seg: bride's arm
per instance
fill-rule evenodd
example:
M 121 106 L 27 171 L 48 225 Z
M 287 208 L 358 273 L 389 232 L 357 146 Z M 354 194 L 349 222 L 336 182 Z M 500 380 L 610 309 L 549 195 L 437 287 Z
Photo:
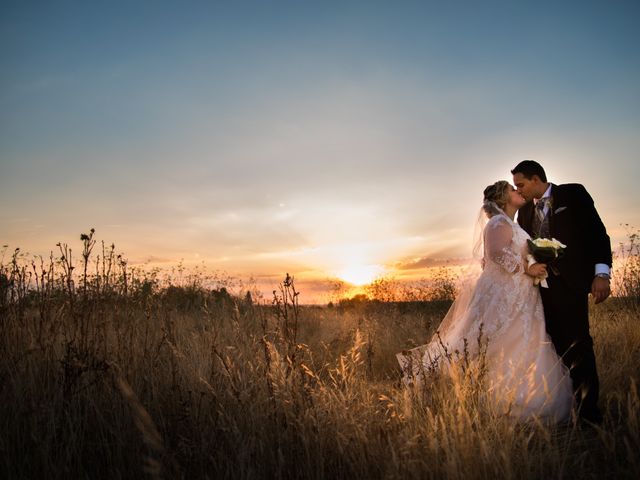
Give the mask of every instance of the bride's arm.
M 505 221 L 496 221 L 487 223 L 485 234 L 485 256 L 491 261 L 495 263 L 508 272 L 513 274 L 526 272 L 525 260 L 519 252 L 514 249 L 512 245 L 513 239 L 513 229 L 511 225 Z

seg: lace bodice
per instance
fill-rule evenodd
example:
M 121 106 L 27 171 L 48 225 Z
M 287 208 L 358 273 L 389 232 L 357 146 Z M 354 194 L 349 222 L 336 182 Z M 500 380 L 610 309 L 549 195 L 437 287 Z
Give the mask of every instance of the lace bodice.
M 499 267 L 508 273 L 513 274 L 525 272 L 526 266 L 527 244 L 528 234 L 513 221 L 505 215 L 496 215 L 491 218 L 487 224 L 484 231 L 484 250 L 485 268 L 490 268 L 494 265 Z

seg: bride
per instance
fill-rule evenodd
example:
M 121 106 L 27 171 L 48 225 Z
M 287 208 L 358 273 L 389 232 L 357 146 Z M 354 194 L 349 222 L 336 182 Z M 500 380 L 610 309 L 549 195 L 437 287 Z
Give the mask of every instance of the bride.
M 466 276 L 456 299 L 430 343 L 396 355 L 403 370 L 405 384 L 419 384 L 424 376 L 436 366 L 444 367 L 443 363 L 452 359 L 451 352 L 466 350 L 474 358 L 480 354 L 479 338 L 486 338 L 488 343 L 484 352 L 487 370 L 486 383 L 488 396 L 498 411 L 524 420 L 533 416 L 561 422 L 569 417 L 573 398 L 571 382 L 568 371 L 557 354 L 545 330 L 544 314 L 539 289 L 534 284 L 534 278 L 546 274 L 546 266 L 538 263 L 527 265 L 527 233 L 514 221 L 515 213 L 526 201 L 507 181 L 498 181 L 484 190 L 484 201 L 481 214 L 482 224 L 474 250 L 474 257 L 482 262 L 481 274 Z

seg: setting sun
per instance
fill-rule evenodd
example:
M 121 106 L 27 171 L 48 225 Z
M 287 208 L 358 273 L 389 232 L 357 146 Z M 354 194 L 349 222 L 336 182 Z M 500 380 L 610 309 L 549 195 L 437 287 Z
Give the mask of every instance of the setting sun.
M 341 279 L 355 286 L 361 286 L 370 283 L 378 277 L 384 270 L 382 266 L 378 265 L 352 265 L 343 269 L 336 274 Z

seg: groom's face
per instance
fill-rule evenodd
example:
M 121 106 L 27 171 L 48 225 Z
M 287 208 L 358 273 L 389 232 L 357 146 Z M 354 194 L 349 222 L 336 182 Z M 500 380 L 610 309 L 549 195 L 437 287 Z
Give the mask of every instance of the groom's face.
M 531 180 L 527 178 L 521 173 L 515 173 L 513 176 L 513 181 L 518 191 L 524 197 L 527 202 L 531 201 L 533 198 L 537 196 L 537 192 L 540 188 L 537 188 L 537 184 L 538 176 L 533 176 Z

